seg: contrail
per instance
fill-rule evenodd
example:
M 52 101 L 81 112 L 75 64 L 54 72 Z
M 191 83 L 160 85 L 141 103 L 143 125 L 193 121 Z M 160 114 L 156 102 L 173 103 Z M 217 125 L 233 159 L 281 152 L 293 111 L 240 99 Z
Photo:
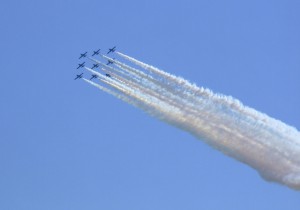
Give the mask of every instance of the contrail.
M 102 86 L 87 79 L 83 78 L 84 81 L 98 88 L 103 91 L 116 97 L 117 98 L 118 98 L 130 104 L 132 103 L 133 105 L 133 102 L 127 97 L 117 93 L 109 89 Z
M 213 93 L 211 90 L 199 87 L 182 78 L 178 77 L 154 67 L 122 53 L 116 51 L 116 54 L 131 63 L 138 66 L 141 70 L 134 68 L 122 62 L 103 56 L 106 59 L 114 61 L 115 67 L 109 67 L 104 69 L 111 74 L 111 78 L 107 78 L 99 73 L 96 73 L 105 84 L 114 89 L 114 92 L 109 92 L 110 88 L 101 89 L 141 109 L 154 116 L 188 132 L 229 156 L 230 156 L 246 164 L 257 170 L 261 176 L 267 180 L 272 181 L 286 185 L 294 189 L 300 190 L 300 134 L 297 129 L 253 109 L 243 105 L 240 101 L 231 97 Z M 85 80 L 95 86 L 98 84 Z M 88 70 L 95 73 L 93 70 L 86 68 Z

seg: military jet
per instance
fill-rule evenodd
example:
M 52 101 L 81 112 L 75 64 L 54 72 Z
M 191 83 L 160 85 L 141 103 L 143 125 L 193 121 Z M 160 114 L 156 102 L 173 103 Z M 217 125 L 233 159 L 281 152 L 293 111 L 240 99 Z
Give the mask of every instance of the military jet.
M 99 67 L 99 65 L 97 64 L 93 64 L 93 67 L 90 69 L 93 69 Z
M 93 52 L 92 56 L 100 54 L 99 53 L 100 49 L 96 50 L 98 51 L 93 51 Z
M 109 60 L 108 61 L 106 65 L 109 65 L 115 63 L 113 61 Z M 114 57 L 113 60 L 115 59 Z
M 82 54 L 81 53 L 79 58 L 80 59 L 87 56 L 87 52 L 86 52 Z
M 85 62 L 84 62 L 80 64 L 79 63 L 77 69 L 84 67 Z
M 74 80 L 82 78 L 83 73 L 82 73 L 78 75 L 76 75 L 76 78 Z
M 92 77 L 89 79 L 91 80 L 95 78 L 99 78 L 98 77 L 96 74 L 92 74 Z
M 115 45 L 112 49 L 111 47 L 107 53 L 108 54 L 112 52 L 115 52 L 116 48 L 116 47 Z
M 106 65 L 114 64 L 113 63 L 113 62 L 109 60 Z

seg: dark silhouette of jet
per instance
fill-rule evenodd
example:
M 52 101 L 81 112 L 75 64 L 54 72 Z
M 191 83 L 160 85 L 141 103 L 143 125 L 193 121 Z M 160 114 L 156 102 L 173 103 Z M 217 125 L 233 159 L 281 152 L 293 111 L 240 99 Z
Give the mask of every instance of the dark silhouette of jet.
M 98 77 L 96 74 L 92 74 L 92 77 L 89 79 L 91 80 L 95 78 L 99 78 Z
M 109 60 L 108 61 L 106 65 L 109 65 L 114 63 L 115 62 L 111 61 L 115 59 L 114 57 L 112 60 Z
M 83 73 L 82 73 L 78 75 L 76 75 L 76 78 L 74 80 L 82 78 Z
M 84 64 L 86 63 L 84 62 L 80 64 L 79 63 L 77 69 L 81 68 L 85 66 Z
M 93 64 L 93 67 L 90 69 L 93 69 L 99 67 L 99 65 L 97 64 Z
M 116 48 L 116 47 L 115 45 L 112 49 L 111 47 L 107 53 L 108 54 L 112 52 L 115 52 Z
M 80 59 L 87 56 L 87 52 L 86 52 L 82 54 L 81 53 L 79 58 Z
M 100 50 L 99 48 L 97 51 L 93 51 L 93 52 L 92 56 L 97 55 L 99 54 Z
M 109 60 L 106 65 L 114 64 L 113 63 L 113 62 Z

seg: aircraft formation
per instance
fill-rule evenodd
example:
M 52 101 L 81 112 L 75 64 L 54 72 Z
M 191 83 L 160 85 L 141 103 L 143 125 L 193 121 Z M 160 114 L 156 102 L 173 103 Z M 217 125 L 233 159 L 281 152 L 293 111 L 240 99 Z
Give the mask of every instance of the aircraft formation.
M 85 53 L 81 53 L 78 59 L 80 60 L 85 58 L 88 56 L 88 52 L 83 52 Z M 78 64 L 77 69 L 85 68 L 86 67 L 86 63 L 85 61 L 83 62 Z M 114 53 L 116 50 L 116 46 L 113 47 L 108 49 L 107 53 L 106 54 Z M 93 57 L 100 54 L 101 49 L 99 49 L 92 52 L 91 55 Z M 97 63 L 93 63 L 91 69 L 97 69 L 99 67 L 99 63 L 95 62 Z M 77 74 L 74 80 L 80 79 L 83 78 L 83 73 L 79 74 Z M 109 65 L 114 63 L 114 58 L 112 59 L 108 59 L 106 65 Z M 92 74 L 90 80 L 92 80 L 98 78 L 98 75 L 96 74 Z M 109 73 L 105 73 L 104 75 L 111 78 L 111 75 Z M 90 57 L 88 57 L 90 60 L 94 60 Z

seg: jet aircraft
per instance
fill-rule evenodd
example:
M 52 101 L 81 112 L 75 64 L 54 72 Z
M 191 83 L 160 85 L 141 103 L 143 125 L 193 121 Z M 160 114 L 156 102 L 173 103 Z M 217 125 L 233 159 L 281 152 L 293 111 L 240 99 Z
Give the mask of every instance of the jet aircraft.
M 93 52 L 92 56 L 100 54 L 99 53 L 100 49 L 96 50 L 98 51 L 93 51 Z
M 109 65 L 114 63 L 114 61 L 111 61 L 116 59 L 114 57 L 112 60 L 108 60 L 107 64 L 105 65 Z
M 83 73 L 82 73 L 78 75 L 76 75 L 76 78 L 74 80 L 82 78 Z
M 79 63 L 77 69 L 84 67 L 85 62 L 84 62 L 80 64 Z
M 87 52 L 86 52 L 82 54 L 81 53 L 79 58 L 80 59 L 87 56 Z
M 95 78 L 99 78 L 98 77 L 96 74 L 92 74 L 92 77 L 89 79 L 91 80 Z
M 108 60 L 107 64 L 106 65 L 114 64 L 113 63 L 113 61 Z
M 112 52 L 115 52 L 116 48 L 116 47 L 115 45 L 112 49 L 111 47 L 107 53 L 108 54 Z
M 99 65 L 97 64 L 93 64 L 93 67 L 90 69 L 93 69 L 99 67 Z

